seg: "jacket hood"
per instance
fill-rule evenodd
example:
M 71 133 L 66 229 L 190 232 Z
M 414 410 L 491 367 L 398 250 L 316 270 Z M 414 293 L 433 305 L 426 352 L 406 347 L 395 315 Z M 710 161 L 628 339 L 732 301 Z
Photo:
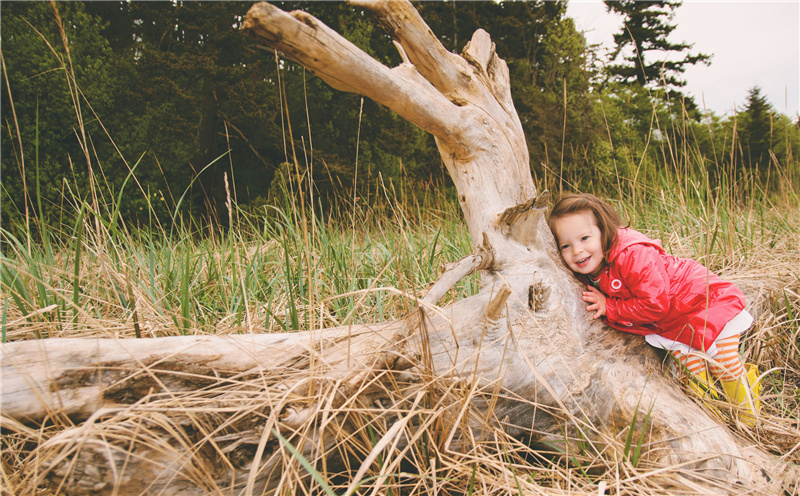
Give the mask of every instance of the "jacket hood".
M 654 247 L 661 253 L 665 253 L 662 245 L 660 239 L 652 239 L 637 231 L 626 228 L 619 228 L 617 232 L 617 239 L 608 254 L 608 262 L 611 263 L 619 254 L 630 246 L 639 244 Z

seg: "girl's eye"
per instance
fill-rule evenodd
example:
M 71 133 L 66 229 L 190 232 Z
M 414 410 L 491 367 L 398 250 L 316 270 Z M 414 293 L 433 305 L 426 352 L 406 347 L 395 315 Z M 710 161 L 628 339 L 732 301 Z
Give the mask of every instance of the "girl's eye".
M 562 245 L 560 248 L 562 251 L 570 247 L 568 246 L 570 245 Z
M 583 241 L 585 241 L 589 239 L 589 236 L 584 236 L 580 239 Z

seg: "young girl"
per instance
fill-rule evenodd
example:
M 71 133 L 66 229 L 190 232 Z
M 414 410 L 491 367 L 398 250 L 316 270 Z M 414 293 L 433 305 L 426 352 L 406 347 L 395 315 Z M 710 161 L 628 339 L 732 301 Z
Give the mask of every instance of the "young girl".
M 590 194 L 571 194 L 560 199 L 550 212 L 549 223 L 565 263 L 588 288 L 581 296 L 595 319 L 603 317 L 609 325 L 619 330 L 644 336 L 649 344 L 669 351 L 685 369 L 695 376 L 694 387 L 699 393 L 709 385 L 708 369 L 719 380 L 729 401 L 755 414 L 760 405 L 750 384 L 756 382 L 757 368 L 746 371 L 738 352 L 740 334 L 751 326 L 753 318 L 745 309 L 745 297 L 738 287 L 721 279 L 696 261 L 675 257 L 664 252 L 659 240 L 653 240 L 634 230 L 622 227 L 619 215 L 609 204 Z M 753 417 L 745 413 L 741 419 L 753 424 Z

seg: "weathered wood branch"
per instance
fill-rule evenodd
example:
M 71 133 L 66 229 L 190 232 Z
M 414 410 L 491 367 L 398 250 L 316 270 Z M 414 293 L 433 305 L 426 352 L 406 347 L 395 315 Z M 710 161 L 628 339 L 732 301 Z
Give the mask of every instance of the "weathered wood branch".
M 362 94 L 388 107 L 423 129 L 435 135 L 446 135 L 459 126 L 459 110 L 416 72 L 405 65 L 391 70 L 378 62 L 340 35 L 313 17 L 302 11 L 287 13 L 268 3 L 258 3 L 252 7 L 244 22 L 244 29 L 287 57 L 305 66 L 335 89 Z M 466 150 L 470 145 L 464 142 L 463 146 Z
M 431 401 L 434 411 L 474 409 L 502 420 L 505 430 L 536 443 L 563 442 L 564 433 L 581 427 L 569 415 L 590 419 L 603 435 L 613 437 L 628 425 L 635 410 L 652 406 L 653 451 L 670 463 L 689 463 L 686 470 L 723 479 L 733 474 L 766 491 L 771 485 L 759 477 L 761 469 L 777 480 L 791 470 L 757 450 L 742 446 L 735 437 L 660 375 L 658 363 L 646 346 L 629 338 L 609 352 L 591 348 L 581 351 L 540 326 L 524 326 L 508 321 L 524 304 L 506 285 L 493 292 L 467 299 L 437 313 L 423 313 L 419 328 L 408 329 L 407 322 L 291 334 L 121 340 L 75 339 L 3 344 L 3 415 L 30 422 L 36 417 L 69 413 L 75 421 L 90 416 L 88 421 L 51 439 L 42 448 L 54 454 L 44 466 L 56 480 L 65 480 L 75 494 L 105 493 L 146 494 L 156 491 L 207 494 L 210 473 L 218 485 L 267 491 L 276 488 L 286 464 L 272 430 L 283 433 L 310 459 L 332 452 L 341 440 L 359 431 L 346 420 L 348 408 L 379 404 L 390 426 L 400 418 L 391 412 L 414 412 L 409 400 L 429 388 L 431 374 L 481 392 L 464 405 L 438 392 Z M 196 449 L 199 427 L 210 425 L 200 436 L 204 449 Z M 136 431 L 137 454 L 126 440 Z M 261 458 L 254 462 L 254 450 L 262 445 Z M 448 436 L 463 444 L 457 429 Z M 335 457 L 328 460 L 332 468 L 338 463 Z M 472 426 L 479 433 L 481 421 Z
M 433 134 L 455 186 L 476 253 L 449 267 L 409 316 L 400 321 L 289 334 L 185 337 L 133 340 L 49 340 L 2 344 L 3 426 L 20 432 L 57 417 L 77 424 L 44 442 L 36 484 L 48 478 L 71 494 L 258 494 L 291 490 L 288 480 L 301 479 L 297 458 L 287 455 L 288 442 L 323 472 L 359 478 L 378 454 L 368 436 L 378 432 L 382 449 L 391 449 L 392 462 L 376 470 L 385 478 L 434 421 L 444 426 L 441 449 L 455 452 L 497 428 L 535 445 L 547 443 L 575 447 L 580 438 L 608 447 L 626 427 L 641 431 L 649 409 L 647 459 L 654 464 L 683 464 L 686 475 L 700 482 L 738 479 L 748 491 L 770 493 L 792 483 L 797 471 L 743 442 L 682 392 L 664 372 L 660 357 L 638 337 L 613 331 L 588 316 L 579 297 L 581 287 L 561 263 L 544 219 L 545 195 L 538 196 L 531 177 L 524 135 L 511 100 L 507 66 L 497 55 L 488 34 L 478 30 L 461 56 L 445 51 L 408 1 L 357 1 L 372 12 L 400 46 L 408 61 L 392 69 L 379 64 L 318 20 L 302 12 L 285 13 L 267 3 L 255 4 L 244 20 L 246 32 L 311 70 L 335 88 L 365 95 Z M 434 306 L 456 281 L 475 271 L 482 273 L 480 293 L 444 308 Z
M 244 29 L 253 36 L 306 67 L 337 89 L 360 93 L 393 110 L 406 119 L 434 135 L 446 166 L 457 187 L 473 240 L 478 243 L 485 231 L 494 245 L 496 216 L 507 208 L 523 203 L 537 195 L 529 169 L 528 153 L 521 124 L 511 101 L 507 66 L 494 52 L 494 45 L 486 32 L 478 30 L 467 48 L 468 59 L 446 52 L 410 4 L 402 2 L 363 2 L 375 14 L 381 23 L 390 27 L 392 36 L 400 43 L 413 65 L 403 64 L 392 69 L 383 66 L 319 21 L 302 12 L 285 13 L 267 3 L 256 4 L 245 18 Z
M 5 343 L 2 347 L 2 415 L 27 422 L 40 422 L 53 415 L 66 415 L 84 421 L 100 409 L 118 407 L 134 403 L 151 392 L 175 392 L 196 390 L 226 382 L 234 384 L 251 374 L 266 370 L 278 372 L 297 366 L 294 358 L 308 354 L 310 360 L 318 353 L 342 353 L 342 341 L 360 342 L 359 337 L 366 333 L 374 336 L 389 324 L 371 326 L 356 326 L 326 330 L 324 337 L 312 332 L 270 335 L 262 334 L 227 336 L 190 336 L 171 338 L 124 340 L 73 338 Z M 365 365 L 357 348 L 351 348 L 348 367 L 356 370 Z

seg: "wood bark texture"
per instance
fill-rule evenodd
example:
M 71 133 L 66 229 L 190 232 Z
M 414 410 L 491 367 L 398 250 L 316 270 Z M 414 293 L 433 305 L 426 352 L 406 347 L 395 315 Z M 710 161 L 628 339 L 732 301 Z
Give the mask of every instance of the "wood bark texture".
M 411 315 L 401 321 L 285 334 L 174 337 L 154 340 L 66 339 L 2 344 L 2 413 L 4 430 L 29 429 L 66 416 L 75 426 L 46 441 L 51 457 L 39 469 L 46 480 L 70 494 L 263 494 L 285 488 L 286 472 L 304 470 L 285 456 L 290 443 L 319 470 L 346 469 L 356 484 L 377 452 L 348 450 L 348 439 L 366 436 L 364 411 L 378 439 L 373 444 L 392 454 L 382 473 L 397 471 L 403 456 L 435 417 L 445 433 L 440 450 L 463 450 L 498 426 L 526 443 L 574 445 L 584 436 L 599 444 L 630 428 L 647 431 L 644 459 L 657 463 L 684 464 L 686 476 L 699 482 L 736 478 L 748 491 L 771 493 L 790 483 L 797 473 L 767 454 L 748 446 L 686 394 L 666 375 L 661 357 L 636 336 L 619 333 L 591 319 L 579 297 L 581 286 L 562 265 L 544 218 L 546 195 L 538 195 L 531 176 L 524 133 L 511 99 L 508 67 L 498 56 L 488 33 L 478 29 L 461 55 L 447 52 L 408 1 L 350 1 L 372 12 L 400 49 L 405 62 L 394 68 L 385 67 L 304 11 L 287 13 L 267 3 L 254 4 L 244 20 L 245 32 L 307 68 L 336 89 L 362 94 L 433 134 L 455 186 L 474 245 L 474 254 L 450 266 Z M 444 308 L 435 305 L 457 280 L 477 270 L 481 273 L 480 293 Z

